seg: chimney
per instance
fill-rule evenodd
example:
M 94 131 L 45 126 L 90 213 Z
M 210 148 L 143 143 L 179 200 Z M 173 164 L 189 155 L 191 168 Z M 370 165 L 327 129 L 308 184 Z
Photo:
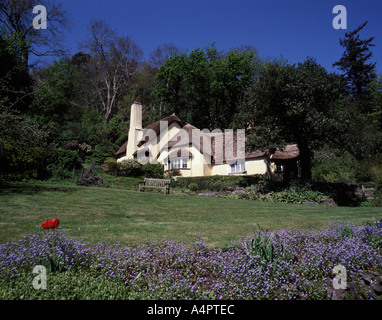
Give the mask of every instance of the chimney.
M 138 138 L 139 131 L 143 130 L 142 129 L 142 104 L 138 102 L 134 102 L 131 107 L 130 118 L 130 125 L 128 137 L 128 141 L 126 153 L 126 157 L 131 160 L 133 157 L 134 152 L 137 150 Z

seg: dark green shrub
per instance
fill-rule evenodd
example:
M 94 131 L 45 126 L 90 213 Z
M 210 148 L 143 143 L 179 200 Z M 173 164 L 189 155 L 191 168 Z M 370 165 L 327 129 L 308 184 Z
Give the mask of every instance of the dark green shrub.
M 73 174 L 73 171 L 71 171 L 62 167 L 58 166 L 54 164 L 51 164 L 47 166 L 47 171 L 50 177 L 50 180 L 59 181 L 67 180 L 72 178 Z
M 58 148 L 56 151 L 55 156 L 55 164 L 59 167 L 60 167 L 64 169 L 73 170 L 74 167 L 78 166 L 78 155 L 77 151 L 62 148 Z
M 215 176 L 193 177 L 178 177 L 173 183 L 173 187 L 185 188 L 189 188 L 189 184 L 193 183 L 197 185 L 197 190 L 224 191 L 231 191 L 238 187 L 248 187 L 256 184 L 264 178 L 260 175 L 246 176 L 235 176 Z
M 108 157 L 108 159 L 107 157 L 102 165 L 102 167 L 105 173 L 115 176 L 118 176 L 119 166 L 116 159 L 111 157 Z
M 126 177 L 139 177 L 143 175 L 143 166 L 138 160 L 134 159 L 130 159 L 126 160 L 123 160 L 123 161 L 119 163 L 119 166 L 118 175 Z
M 181 173 L 179 169 L 178 168 L 174 168 L 165 172 L 165 177 L 169 179 L 174 178 L 172 177 L 177 177 L 177 180 L 180 176 L 181 178 Z
M 355 180 L 358 182 L 366 182 L 375 181 L 376 179 L 376 175 L 370 169 L 370 164 L 365 161 L 361 161 L 356 164 L 355 174 Z
M 374 204 L 377 206 L 382 206 L 382 180 L 379 180 L 377 183 L 374 193 Z
M 321 203 L 328 198 L 327 196 L 320 192 L 307 189 L 301 189 L 294 187 L 292 187 L 284 191 L 270 194 L 267 200 L 273 202 L 281 202 L 297 204 L 311 203 L 312 204 Z
M 342 206 L 359 206 L 363 199 L 363 197 L 360 186 L 356 184 L 348 183 L 335 183 L 313 182 L 312 185 L 312 190 L 319 191 L 324 194 L 327 195 L 334 200 L 337 205 Z
M 60 181 L 69 179 L 73 178 L 76 169 L 82 168 L 82 162 L 79 157 L 77 151 L 69 149 L 63 148 L 58 148 L 55 152 L 50 164 L 46 168 L 47 173 L 49 178 L 52 180 Z
M 190 183 L 188 186 L 188 188 L 191 189 L 189 190 L 193 192 L 197 191 L 198 187 L 199 186 L 195 183 Z
M 156 178 L 160 179 L 164 177 L 164 170 L 163 165 L 162 165 L 159 163 L 154 164 L 148 163 L 144 165 L 143 164 L 142 170 L 143 176 L 147 178 Z
M 119 147 L 114 144 L 108 141 L 104 142 L 96 145 L 92 151 L 91 155 L 88 156 L 89 162 L 90 163 L 94 162 L 98 165 L 100 165 L 104 162 L 106 158 L 110 157 L 110 155 L 114 154 L 118 148 Z
M 103 179 L 96 174 L 95 165 L 93 162 L 87 169 L 83 170 L 78 180 L 77 179 L 77 184 L 83 186 L 104 186 L 104 184 Z
M 312 168 L 312 177 L 314 181 L 330 182 L 333 183 L 337 182 L 350 181 L 355 179 L 354 175 L 354 171 L 350 164 L 347 164 L 340 161 L 334 160 L 333 160 L 317 165 Z

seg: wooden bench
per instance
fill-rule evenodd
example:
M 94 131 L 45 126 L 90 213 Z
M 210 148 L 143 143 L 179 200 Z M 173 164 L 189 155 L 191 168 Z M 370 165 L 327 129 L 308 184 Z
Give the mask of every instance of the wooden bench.
M 141 183 L 139 183 L 139 191 L 144 191 L 145 188 L 159 189 L 163 189 L 168 195 L 170 192 L 170 184 L 171 180 L 167 179 L 158 179 L 148 178 L 144 178 L 144 181 Z

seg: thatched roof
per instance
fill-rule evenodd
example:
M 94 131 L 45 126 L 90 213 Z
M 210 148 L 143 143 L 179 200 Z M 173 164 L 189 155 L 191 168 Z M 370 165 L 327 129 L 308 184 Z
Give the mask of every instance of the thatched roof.
M 200 147 L 200 151 L 202 154 L 206 152 L 212 155 L 213 151 L 210 152 L 208 147 L 203 145 L 205 142 L 210 140 L 204 139 L 205 138 L 211 139 L 208 135 L 204 133 L 194 126 L 188 123 L 186 123 L 182 128 L 186 133 L 187 134 L 188 142 L 188 146 L 194 145 L 198 145 L 198 141 L 193 141 L 193 130 L 194 130 L 198 131 L 200 135 L 200 139 L 199 143 Z M 173 148 L 173 147 L 177 147 L 181 146 L 181 142 L 183 137 L 183 133 L 180 132 L 174 136 L 164 147 L 165 150 L 169 150 Z
M 217 161 L 222 162 L 233 160 L 237 160 L 238 150 L 237 134 L 228 132 L 206 133 L 200 130 L 191 124 L 187 123 L 181 128 L 186 132 L 188 139 L 187 147 L 192 145 L 199 146 L 200 154 L 207 154 L 213 156 L 213 163 Z M 184 131 L 183 133 L 179 132 L 164 146 L 164 150 L 170 150 L 173 148 L 178 148 L 182 146 L 181 142 L 183 137 Z M 264 153 L 252 153 L 251 157 L 259 157 L 264 156 Z M 193 137 L 193 132 L 195 130 L 199 133 Z M 244 143 L 241 147 L 243 148 L 243 155 L 245 155 L 244 149 L 245 149 Z M 227 156 L 229 150 L 232 150 L 232 154 Z M 201 141 L 193 141 L 193 138 L 199 139 Z
M 128 141 L 126 141 L 119 149 L 116 153 L 118 155 L 125 153 L 126 153 L 126 152 Z
M 266 151 L 258 150 L 253 150 L 255 151 L 246 152 L 245 155 L 245 159 L 253 159 L 261 157 L 267 156 L 267 152 Z
M 175 122 L 188 134 L 188 146 L 195 145 L 200 146 L 200 152 L 203 154 L 210 154 L 213 158 L 213 163 L 219 162 L 217 163 L 226 162 L 232 160 L 237 160 L 238 154 L 238 146 L 245 148 L 245 147 L 238 143 L 238 137 L 237 132 L 233 132 L 229 131 L 213 133 L 205 133 L 200 130 L 200 138 L 200 142 L 192 141 L 193 135 L 192 136 L 193 130 L 199 130 L 199 129 L 187 122 L 184 126 L 180 119 L 174 114 L 172 114 L 147 126 L 144 130 L 149 129 L 153 130 L 158 138 L 159 140 L 160 132 L 160 121 L 167 121 L 169 126 Z M 282 150 L 255 150 L 247 152 L 241 151 L 245 154 L 245 159 L 253 159 L 268 156 L 273 160 L 284 160 L 297 158 L 300 154 L 298 146 L 295 144 L 293 145 L 288 145 Z M 164 147 L 165 150 L 169 150 L 172 158 L 175 155 L 180 154 L 180 147 L 185 146 L 180 144 L 182 137 L 182 132 L 174 136 Z M 127 142 L 125 142 L 116 153 L 121 154 L 126 152 Z M 138 143 L 138 147 L 140 147 L 149 140 L 147 136 Z M 211 146 L 203 144 L 210 142 L 211 142 Z M 188 157 L 192 157 L 192 154 L 187 153 Z M 171 148 L 174 148 L 174 153 L 171 153 Z M 229 150 L 233 150 L 231 155 L 229 155 Z M 160 153 L 156 156 L 159 158 Z M 133 154 L 136 155 L 137 151 Z
M 180 119 L 174 114 L 171 114 L 173 115 L 168 116 L 149 125 L 144 129 L 143 130 L 147 129 L 151 129 L 155 132 L 158 137 L 160 133 L 160 122 L 163 121 L 167 121 L 169 126 L 174 122 L 175 122 L 179 123 L 182 128 L 183 125 Z M 118 155 L 125 153 L 126 153 L 128 141 L 126 141 L 119 149 L 116 153 Z M 144 143 L 148 141 L 148 136 L 147 136 L 139 142 L 137 146 L 139 147 L 143 145 Z M 133 153 L 136 154 L 137 152 Z
M 168 116 L 149 125 L 144 129 L 142 130 L 144 131 L 148 129 L 150 129 L 154 131 L 157 137 L 160 135 L 160 123 L 163 122 L 167 122 L 167 127 L 168 127 L 173 123 L 175 122 L 179 124 L 181 128 L 182 126 L 183 128 L 183 124 L 181 120 L 174 114 L 173 114 L 169 116 Z M 138 143 L 138 147 L 142 146 L 144 143 L 148 141 L 148 136 L 146 136 L 145 139 L 143 139 Z
M 300 154 L 300 151 L 296 143 L 295 145 L 288 145 L 282 150 L 277 149 L 270 157 L 273 160 L 284 160 L 297 158 Z

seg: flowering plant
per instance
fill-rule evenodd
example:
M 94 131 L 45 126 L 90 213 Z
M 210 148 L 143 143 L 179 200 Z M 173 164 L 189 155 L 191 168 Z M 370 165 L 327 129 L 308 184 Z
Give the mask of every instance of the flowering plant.
M 45 221 L 40 225 L 44 228 L 42 229 L 46 229 L 57 228 L 59 225 L 59 220 L 55 218 L 56 219 L 47 220 Z
M 85 143 L 81 143 L 83 144 L 78 144 L 78 148 L 79 148 L 87 153 L 92 151 L 92 147 L 89 145 Z
M 53 232 L 51 232 L 51 229 L 56 229 L 59 225 L 60 220 L 55 218 L 50 220 L 45 220 L 41 225 L 44 230 L 49 230 L 47 234 L 47 238 L 51 238 L 52 242 L 52 255 L 49 257 L 41 261 L 41 264 L 45 266 L 46 267 L 48 271 L 53 272 L 57 271 L 59 269 L 60 265 L 60 260 L 56 253 L 55 245 L 55 241 Z

